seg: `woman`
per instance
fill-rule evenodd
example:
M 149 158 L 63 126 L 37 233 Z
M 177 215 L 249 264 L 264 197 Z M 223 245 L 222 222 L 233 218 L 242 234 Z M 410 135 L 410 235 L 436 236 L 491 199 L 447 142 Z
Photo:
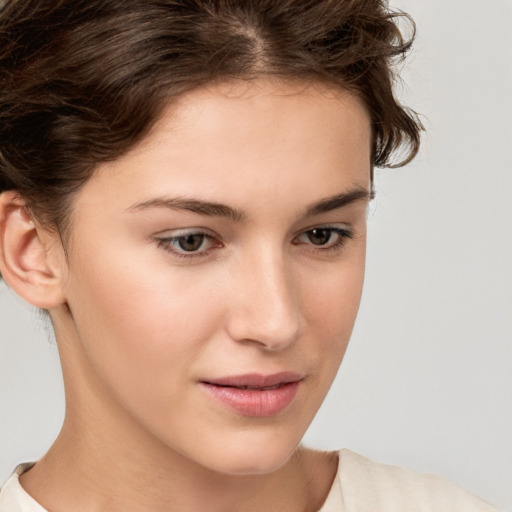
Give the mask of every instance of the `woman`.
M 418 148 L 421 124 L 393 98 L 391 60 L 409 48 L 382 2 L 258 1 L 64 1 L 48 6 L 38 0 L 8 0 L 0 12 L 1 34 L 0 271 L 11 288 L 28 302 L 48 312 L 58 341 L 66 391 L 66 417 L 59 438 L 37 464 L 20 466 L 0 493 L 0 506 L 7 510 L 323 510 L 493 510 L 485 503 L 439 479 L 373 463 L 351 452 L 325 453 L 304 449 L 298 444 L 324 398 L 342 360 L 356 316 L 364 274 L 367 205 L 373 194 L 373 167 L 391 165 L 393 153 L 403 146 L 409 151 L 400 165 L 412 159 Z

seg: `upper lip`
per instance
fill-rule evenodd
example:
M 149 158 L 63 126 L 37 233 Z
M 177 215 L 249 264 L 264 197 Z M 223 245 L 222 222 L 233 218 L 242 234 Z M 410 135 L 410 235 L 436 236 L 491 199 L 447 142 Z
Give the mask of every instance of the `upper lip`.
M 248 386 L 258 388 L 263 388 L 300 381 L 305 377 L 299 373 L 286 371 L 268 375 L 258 374 L 256 373 L 241 375 L 201 380 L 201 382 L 219 386 L 242 387 Z

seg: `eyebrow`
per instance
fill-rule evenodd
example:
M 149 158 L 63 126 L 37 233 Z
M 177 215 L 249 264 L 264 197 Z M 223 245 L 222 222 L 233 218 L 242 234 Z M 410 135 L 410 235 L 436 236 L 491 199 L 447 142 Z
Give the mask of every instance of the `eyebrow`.
M 163 208 L 167 209 L 188 211 L 199 215 L 224 217 L 236 221 L 241 221 L 245 219 L 246 215 L 244 211 L 219 203 L 212 202 L 194 199 L 174 197 L 159 197 L 138 203 L 128 208 L 128 211 L 132 212 L 156 208 Z M 358 201 L 367 200 L 369 201 L 374 198 L 374 193 L 364 188 L 359 187 L 352 190 L 323 199 L 307 207 L 305 211 L 305 216 L 312 216 L 324 213 L 341 208 Z
M 164 208 L 174 210 L 182 210 L 187 211 L 201 215 L 210 216 L 216 216 L 228 218 L 235 221 L 240 221 L 244 219 L 245 215 L 243 211 L 231 207 L 223 204 L 193 199 L 181 198 L 178 197 L 174 198 L 161 197 L 142 202 L 132 206 L 127 210 L 132 211 L 146 210 L 152 208 Z
M 328 212 L 333 210 L 338 209 L 353 203 L 365 200 L 369 201 L 374 198 L 374 191 L 359 187 L 352 190 L 326 198 L 310 206 L 306 210 L 306 216 L 312 216 Z

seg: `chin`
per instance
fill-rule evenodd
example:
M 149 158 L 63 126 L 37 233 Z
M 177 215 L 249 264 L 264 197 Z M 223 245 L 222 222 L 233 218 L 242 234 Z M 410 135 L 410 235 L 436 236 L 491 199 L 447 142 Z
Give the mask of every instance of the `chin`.
M 252 452 L 238 453 L 234 454 L 235 456 L 226 456 L 223 462 L 218 468 L 218 472 L 230 475 L 244 476 L 255 475 L 263 475 L 272 473 L 277 471 L 287 463 L 297 448 L 296 445 L 292 450 L 285 452 L 278 450 L 259 449 Z
M 201 465 L 217 473 L 228 475 L 260 475 L 269 474 L 278 470 L 288 462 L 299 446 L 300 439 L 293 435 L 292 439 L 277 435 L 270 439 L 266 436 L 258 439 L 259 435 L 249 439 L 232 439 L 226 443 L 210 445 L 195 458 L 192 454 L 188 455 Z

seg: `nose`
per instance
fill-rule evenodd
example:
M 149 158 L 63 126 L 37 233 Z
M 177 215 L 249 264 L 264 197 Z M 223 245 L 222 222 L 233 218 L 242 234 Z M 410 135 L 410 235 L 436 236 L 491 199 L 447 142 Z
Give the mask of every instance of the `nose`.
M 285 256 L 278 251 L 258 251 L 258 253 L 242 259 L 238 264 L 234 275 L 231 275 L 232 289 L 231 302 L 228 314 L 227 329 L 231 338 L 237 341 L 254 343 L 269 351 L 275 351 L 282 350 L 294 343 L 300 335 L 302 328 L 302 321 L 297 283 L 291 263 L 287 263 Z

